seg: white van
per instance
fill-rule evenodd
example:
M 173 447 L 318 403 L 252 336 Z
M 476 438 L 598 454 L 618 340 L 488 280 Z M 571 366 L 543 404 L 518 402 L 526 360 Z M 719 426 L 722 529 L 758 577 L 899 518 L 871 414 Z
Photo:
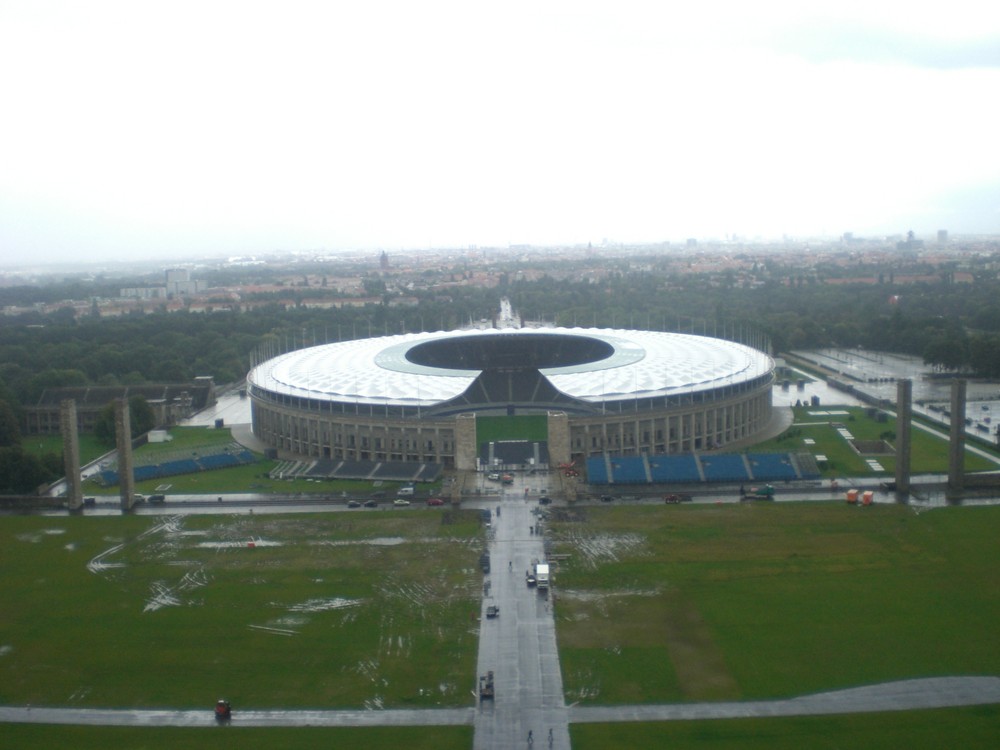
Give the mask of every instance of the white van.
M 402 497 L 406 497 L 413 496 L 415 492 L 415 488 L 412 486 L 405 486 L 398 489 L 397 496 Z

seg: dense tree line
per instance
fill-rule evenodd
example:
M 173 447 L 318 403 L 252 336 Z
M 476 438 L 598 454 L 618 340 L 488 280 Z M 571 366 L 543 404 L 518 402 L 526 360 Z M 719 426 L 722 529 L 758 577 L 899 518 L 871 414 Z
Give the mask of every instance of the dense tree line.
M 199 375 L 212 375 L 219 384 L 241 380 L 258 355 L 319 343 L 424 330 L 448 330 L 495 316 L 499 297 L 507 296 L 526 319 L 543 320 L 563 326 L 641 328 L 734 336 L 752 329 L 767 334 L 774 352 L 827 346 L 860 347 L 918 355 L 937 367 L 1000 377 L 1000 283 L 982 278 L 971 284 L 954 284 L 946 275 L 937 283 L 900 286 L 887 283 L 837 285 L 820 283 L 814 278 L 788 273 L 778 265 L 761 273 L 755 286 L 742 285 L 733 272 L 677 275 L 650 258 L 643 261 L 616 259 L 598 281 L 567 281 L 556 277 L 566 269 L 554 267 L 551 274 L 528 282 L 513 266 L 495 288 L 449 287 L 446 292 L 419 289 L 408 293 L 418 304 L 398 307 L 384 280 L 369 284 L 379 303 L 325 311 L 275 304 L 245 312 L 136 314 L 114 319 L 60 315 L 0 318 L 0 397 L 16 408 L 36 402 L 43 389 L 51 386 L 185 381 Z

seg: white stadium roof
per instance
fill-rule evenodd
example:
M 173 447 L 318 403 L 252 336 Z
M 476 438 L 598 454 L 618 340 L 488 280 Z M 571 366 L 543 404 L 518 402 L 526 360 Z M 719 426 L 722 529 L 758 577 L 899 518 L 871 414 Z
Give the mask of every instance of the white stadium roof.
M 770 357 L 750 347 L 716 338 L 686 334 L 631 330 L 548 328 L 465 330 L 419 333 L 348 341 L 312 347 L 280 355 L 253 368 L 247 378 L 252 385 L 277 394 L 317 400 L 427 407 L 460 396 L 473 382 L 482 370 L 440 368 L 417 364 L 407 359 L 406 353 L 417 344 L 463 337 L 553 335 L 581 337 L 600 340 L 614 349 L 610 356 L 583 364 L 539 368 L 553 386 L 569 396 L 590 403 L 659 397 L 701 391 L 742 383 L 767 374 L 774 368 Z

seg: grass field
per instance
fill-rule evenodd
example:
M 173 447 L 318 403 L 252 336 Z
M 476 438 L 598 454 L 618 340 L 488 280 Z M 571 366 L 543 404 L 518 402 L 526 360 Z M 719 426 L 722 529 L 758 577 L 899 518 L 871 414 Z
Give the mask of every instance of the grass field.
M 20 705 L 207 708 L 222 694 L 239 707 L 428 707 L 469 705 L 479 626 L 470 616 L 478 611 L 481 577 L 475 563 L 482 545 L 477 513 L 417 509 L 403 512 L 388 511 L 289 516 L 257 515 L 162 517 L 5 517 L 0 528 L 0 600 L 6 602 L 0 624 L 0 704 Z
M 837 503 L 701 505 L 581 508 L 576 520 L 552 522 L 556 552 L 569 555 L 556 574 L 558 589 L 557 627 L 567 701 L 602 704 L 776 698 L 911 677 L 959 674 L 1000 674 L 1000 642 L 994 637 L 1000 616 L 1000 507 L 943 508 L 918 514 L 904 506 L 851 507 Z
M 475 564 L 483 542 L 477 513 L 424 510 L 273 516 L 251 514 L 178 517 L 4 517 L 0 526 L 0 602 L 0 705 L 192 708 L 209 709 L 221 694 L 240 708 L 434 707 L 471 705 L 481 578 Z M 1000 507 L 941 508 L 917 514 L 905 506 L 848 507 L 840 502 L 579 508 L 550 524 L 557 552 L 568 555 L 556 571 L 555 609 L 567 702 L 603 704 L 784 697 L 880 681 L 946 674 L 1000 674 L 1000 648 L 995 637 L 1000 608 Z M 1000 731 L 1000 709 L 989 707 L 871 715 L 570 726 L 574 748 L 802 748 L 989 747 Z M 7 747 L 268 747 L 469 748 L 472 727 L 382 729 L 121 728 L 0 725 L 0 745 Z
M 27 435 L 22 437 L 22 448 L 26 452 L 40 457 L 48 452 L 61 457 L 63 452 L 63 441 L 61 435 Z M 109 447 L 99 442 L 94 435 L 85 433 L 78 436 L 81 460 L 84 465 L 97 459 L 109 451 Z
M 6 748 L 72 748 L 76 750 L 147 750 L 151 748 L 169 748 L 173 750 L 328 750 L 332 748 L 363 748 L 371 750 L 466 750 L 472 746 L 472 727 L 383 727 L 361 728 L 264 728 L 242 729 L 237 726 L 201 728 L 156 728 L 19 725 L 0 725 L 0 745 Z
M 547 417 L 543 415 L 525 415 L 509 417 L 478 417 L 476 421 L 477 434 L 476 438 L 478 446 L 488 442 L 504 440 L 519 440 L 544 441 L 548 440 L 547 427 Z
M 670 748 L 674 750 L 837 750 L 898 750 L 902 748 L 994 748 L 1000 739 L 1000 707 L 986 706 L 911 712 L 769 719 L 745 719 L 710 721 L 683 721 L 658 723 L 590 724 L 571 725 L 570 731 L 574 750 L 608 750 L 643 748 Z
M 890 417 L 887 422 L 879 422 L 867 415 L 864 408 L 836 406 L 819 409 L 794 407 L 794 425 L 777 438 L 754 445 L 752 451 L 805 452 L 826 455 L 829 461 L 820 469 L 825 477 L 848 476 L 894 476 L 897 461 L 893 453 L 871 456 L 881 464 L 884 470 L 880 472 L 871 470 L 864 460 L 835 429 L 834 423 L 842 424 L 857 440 L 877 440 L 885 433 L 896 434 L 897 426 L 895 417 Z M 947 435 L 941 439 L 914 425 L 911 431 L 911 472 L 921 474 L 948 473 Z M 998 463 L 967 451 L 965 457 L 965 471 L 997 470 Z M 810 412 L 830 410 L 847 411 L 845 416 L 812 416 Z M 813 439 L 816 444 L 806 445 L 805 439 Z M 947 429 L 936 427 L 937 432 L 947 433 Z M 897 438 L 891 437 L 888 442 L 894 446 Z

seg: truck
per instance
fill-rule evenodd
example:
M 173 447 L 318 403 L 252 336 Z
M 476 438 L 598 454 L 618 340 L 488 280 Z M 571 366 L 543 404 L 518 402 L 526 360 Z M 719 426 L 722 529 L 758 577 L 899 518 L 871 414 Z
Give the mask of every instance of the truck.
M 491 670 L 485 675 L 480 676 L 479 683 L 479 695 L 481 701 L 488 700 L 493 700 L 495 696 L 493 671 Z
M 741 492 L 741 500 L 749 501 L 756 500 L 774 500 L 775 488 L 771 485 L 767 484 L 760 487 L 752 488 L 749 491 Z
M 535 578 L 537 587 L 540 591 L 548 588 L 550 583 L 550 569 L 548 563 L 540 562 L 535 564 Z

